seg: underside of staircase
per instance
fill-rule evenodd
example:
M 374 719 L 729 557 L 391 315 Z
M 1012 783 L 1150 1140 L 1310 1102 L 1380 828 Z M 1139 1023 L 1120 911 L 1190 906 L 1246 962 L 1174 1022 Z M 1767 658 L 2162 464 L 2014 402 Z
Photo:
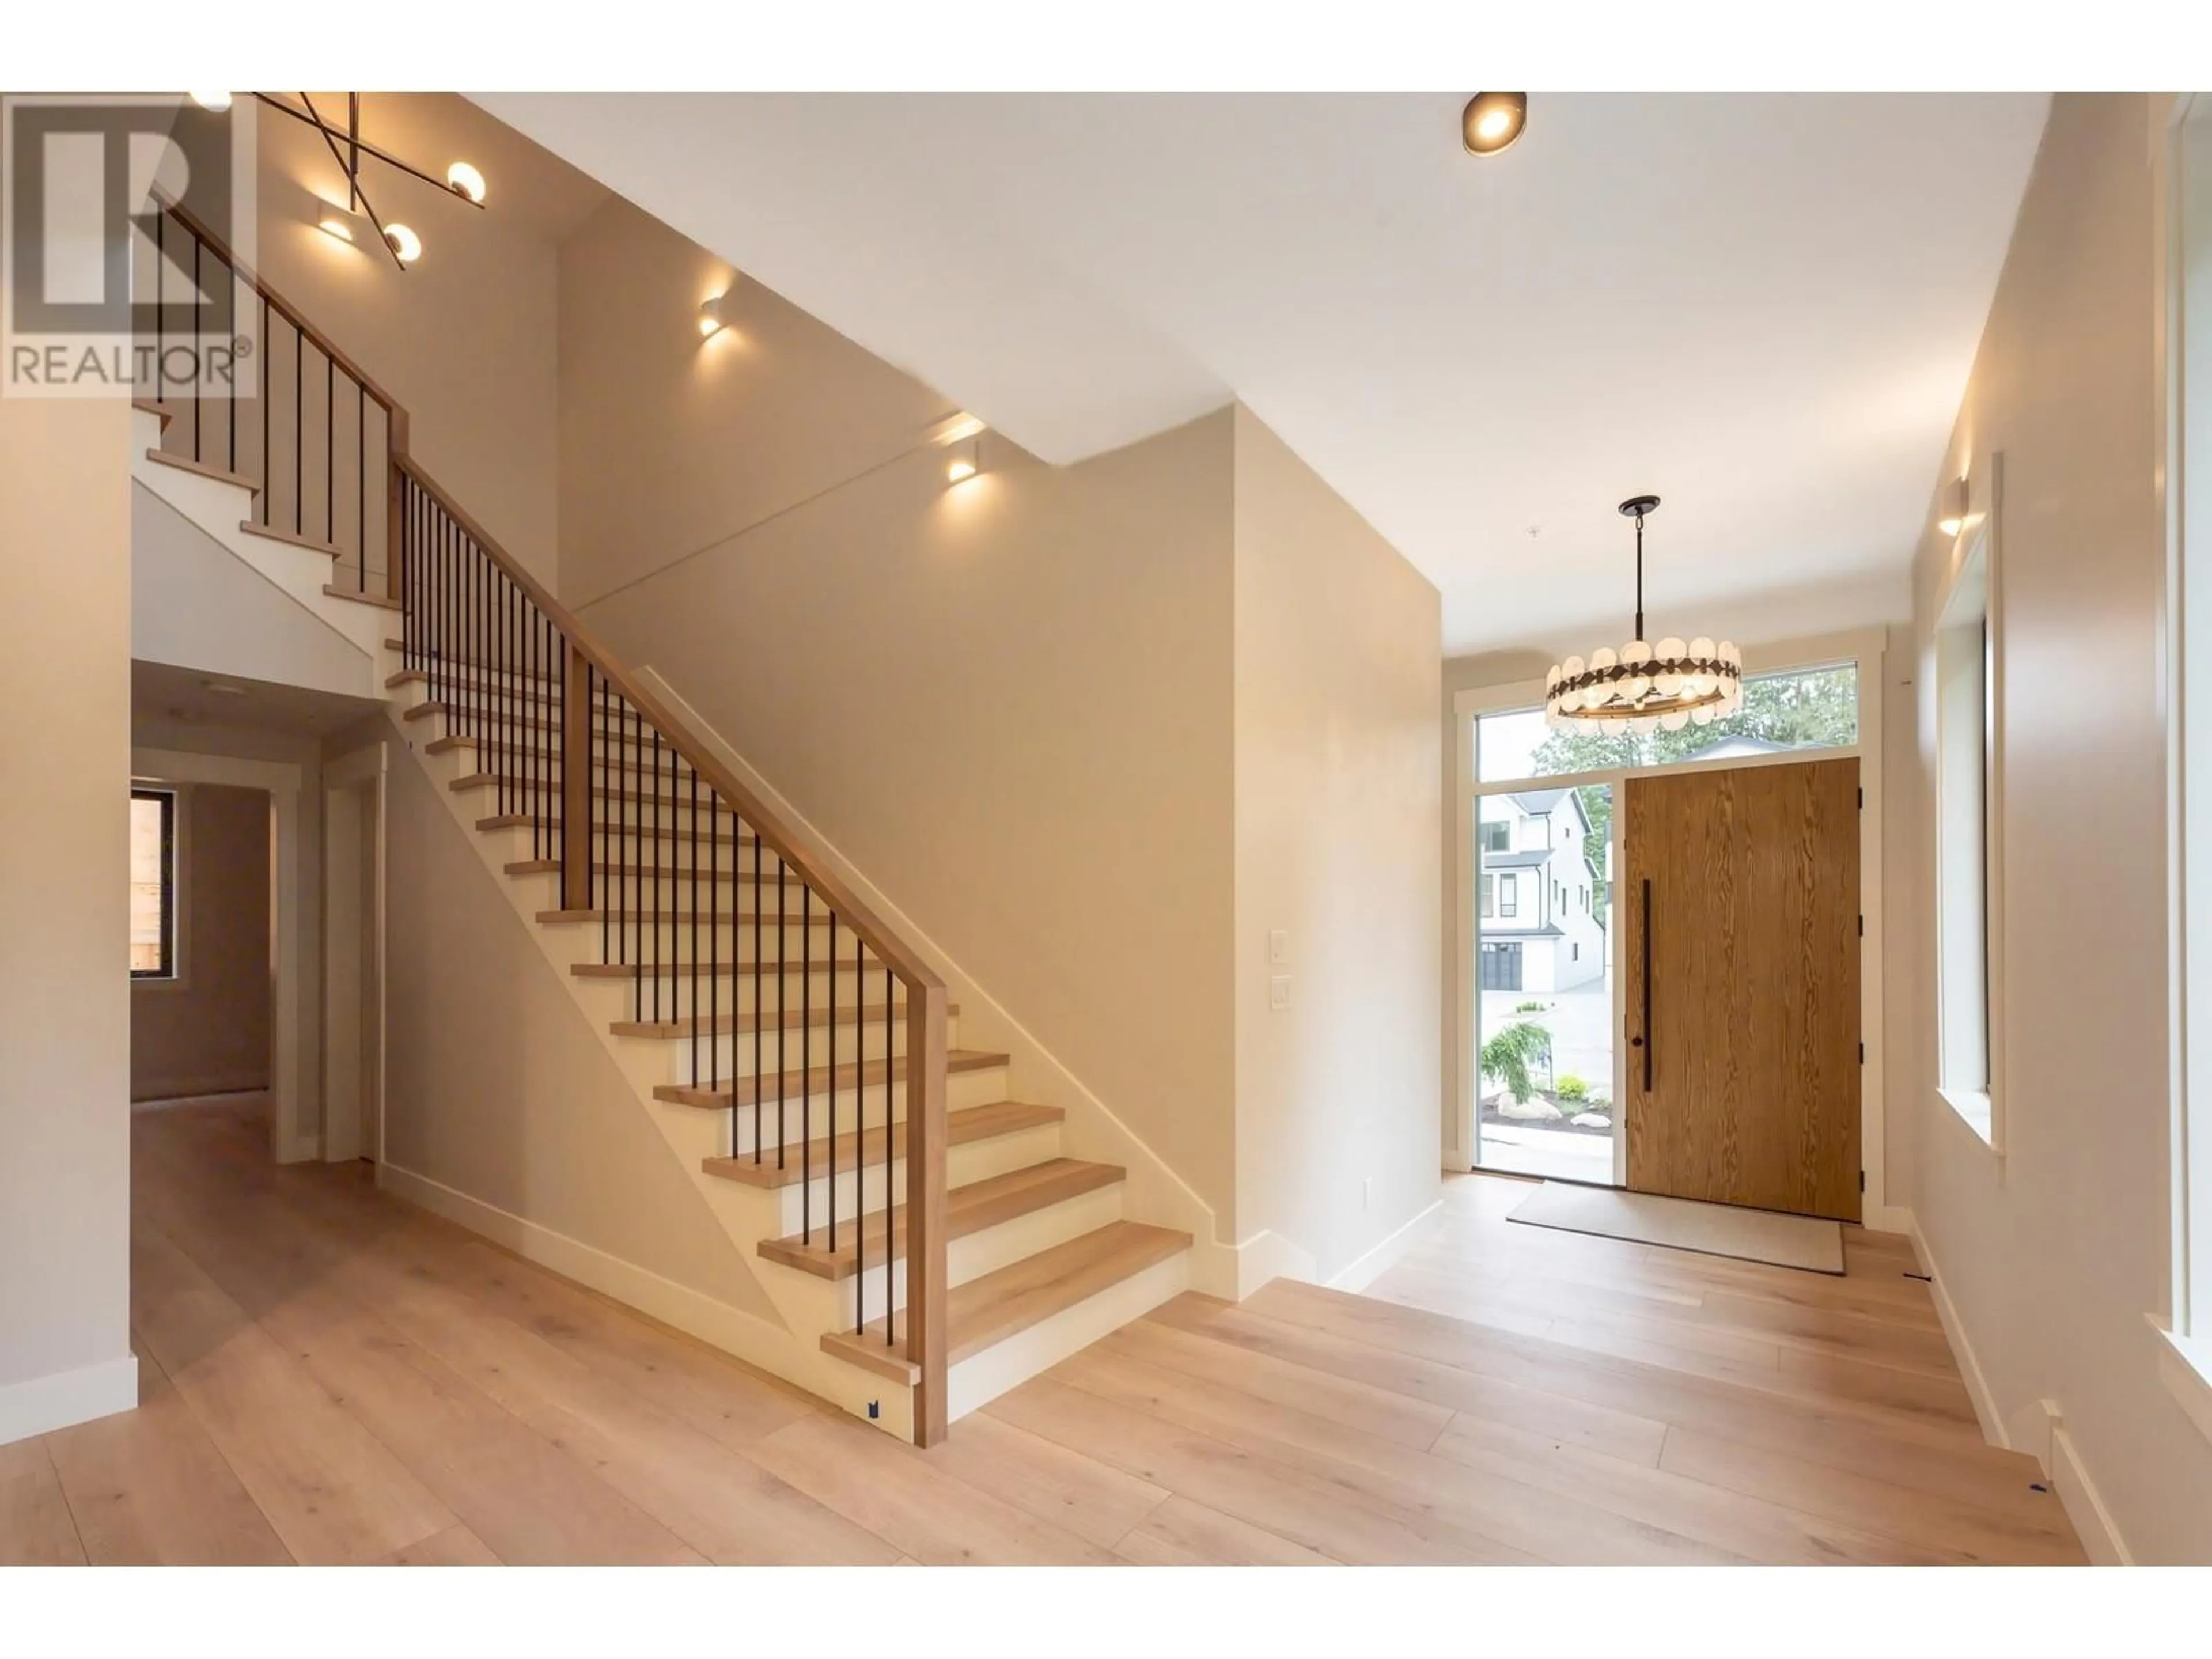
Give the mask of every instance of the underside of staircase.
M 459 544 L 490 562 L 454 588 L 445 543 L 414 540 L 424 503 L 449 505 L 395 450 L 392 501 L 410 516 L 391 544 L 405 580 L 394 583 L 337 544 L 262 523 L 256 479 L 177 452 L 167 404 L 140 403 L 134 413 L 134 473 L 140 483 L 374 658 L 396 738 L 409 750 L 628 1085 L 605 1109 L 646 1114 L 765 1293 L 776 1315 L 726 1347 L 903 1437 L 927 1438 L 916 1404 L 930 1382 L 912 1339 L 910 1107 L 923 1109 L 943 1175 L 924 1218 L 934 1267 L 941 1420 L 954 1419 L 1187 1288 L 1191 1236 L 1129 1217 L 1124 1168 L 1062 1155 L 1063 1109 L 1021 1097 L 1009 1055 L 969 1032 L 933 978 L 942 1038 L 909 1018 L 914 964 L 777 824 L 769 830 L 661 710 L 653 720 L 599 655 L 594 702 L 578 702 L 571 619 L 455 507 Z M 480 596 L 515 597 L 559 650 L 520 648 Z

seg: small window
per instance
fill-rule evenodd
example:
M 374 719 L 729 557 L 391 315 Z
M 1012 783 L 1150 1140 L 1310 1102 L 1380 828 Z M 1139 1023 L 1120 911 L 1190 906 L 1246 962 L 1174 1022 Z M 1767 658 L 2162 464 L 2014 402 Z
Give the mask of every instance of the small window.
M 1993 664 L 1986 538 L 1978 540 L 1960 568 L 1936 631 L 1936 841 L 1939 1088 L 1944 1098 L 1986 1139 L 1993 1139 L 1990 1027 L 1990 819 L 1988 809 L 1989 781 L 1995 738 L 1990 695 Z
M 1517 877 L 1508 872 L 1499 878 L 1498 897 L 1498 915 L 1504 917 L 1512 917 L 1517 915 Z
M 1483 822 L 1479 828 L 1479 844 L 1480 850 L 1486 853 L 1504 853 L 1510 850 L 1511 827 L 1509 823 L 1500 820 Z
M 1571 962 L 1579 962 L 1579 942 L 1571 943 Z
M 1487 873 L 1480 877 L 1480 914 L 1484 919 L 1491 918 L 1494 914 L 1494 878 Z
M 167 791 L 133 789 L 131 802 L 130 939 L 131 972 L 133 979 L 168 979 L 175 977 L 175 794 Z

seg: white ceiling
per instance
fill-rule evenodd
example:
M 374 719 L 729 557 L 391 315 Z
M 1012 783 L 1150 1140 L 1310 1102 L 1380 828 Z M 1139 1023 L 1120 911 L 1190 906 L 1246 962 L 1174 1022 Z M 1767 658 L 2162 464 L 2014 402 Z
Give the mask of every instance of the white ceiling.
M 1535 94 L 1520 144 L 1494 159 L 1462 153 L 1455 93 L 1340 95 L 471 95 L 503 118 L 1048 459 L 1065 463 L 1131 441 L 1240 397 L 1443 589 L 1447 651 L 1552 641 L 1582 626 L 1625 627 L 1632 584 L 1620 499 L 1648 489 L 1667 501 L 1650 529 L 1653 629 L 1704 633 L 1712 609 L 1776 614 L 1772 595 L 1804 591 L 1826 618 L 1834 601 L 1897 605 L 2048 105 L 2046 95 Z

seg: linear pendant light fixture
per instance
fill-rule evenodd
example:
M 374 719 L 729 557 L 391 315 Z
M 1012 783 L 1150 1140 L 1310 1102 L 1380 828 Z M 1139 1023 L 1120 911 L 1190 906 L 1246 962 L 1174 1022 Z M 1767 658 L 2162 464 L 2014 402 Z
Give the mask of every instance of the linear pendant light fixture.
M 348 199 L 342 209 L 335 203 L 324 204 L 318 227 L 339 240 L 361 244 L 380 240 L 401 270 L 421 257 L 423 244 L 419 234 L 405 223 L 382 220 L 369 199 L 361 173 L 363 158 L 374 160 L 435 189 L 439 194 L 479 210 L 483 208 L 488 188 L 482 171 L 465 161 L 456 161 L 448 167 L 444 181 L 362 137 L 361 94 L 348 92 L 346 120 L 343 127 L 325 118 L 309 94 L 302 91 L 296 106 L 281 96 L 257 91 L 251 95 L 262 105 L 317 130 L 343 175 Z M 206 107 L 205 100 L 216 94 L 193 94 Z M 362 234 L 363 218 L 371 234 Z
M 1660 505 L 1658 496 L 1645 495 L 1620 502 L 1619 511 L 1636 520 L 1637 598 L 1633 638 L 1618 650 L 1601 647 L 1587 662 L 1577 655 L 1550 669 L 1547 678 L 1546 711 L 1549 725 L 1575 732 L 1678 731 L 1693 723 L 1701 726 L 1740 709 L 1742 696 L 1741 655 L 1732 642 L 1700 636 L 1687 642 L 1670 635 L 1654 647 L 1645 641 L 1643 582 L 1643 536 L 1644 519 Z

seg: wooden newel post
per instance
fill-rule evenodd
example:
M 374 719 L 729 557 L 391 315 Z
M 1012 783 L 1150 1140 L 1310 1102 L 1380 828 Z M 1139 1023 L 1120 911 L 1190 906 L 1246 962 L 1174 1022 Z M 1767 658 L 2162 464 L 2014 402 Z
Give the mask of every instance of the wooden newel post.
M 913 1436 L 915 1445 L 927 1448 L 942 1442 L 947 1431 L 947 1279 L 945 1220 L 947 994 L 943 985 L 909 986 L 906 1000 L 907 1170 L 906 1231 L 908 1358 L 920 1370 L 913 1405 Z
M 592 844 L 592 734 L 588 660 L 573 641 L 563 641 L 562 724 L 562 815 L 559 840 L 561 863 L 561 907 L 580 910 L 591 907 L 590 864 Z

